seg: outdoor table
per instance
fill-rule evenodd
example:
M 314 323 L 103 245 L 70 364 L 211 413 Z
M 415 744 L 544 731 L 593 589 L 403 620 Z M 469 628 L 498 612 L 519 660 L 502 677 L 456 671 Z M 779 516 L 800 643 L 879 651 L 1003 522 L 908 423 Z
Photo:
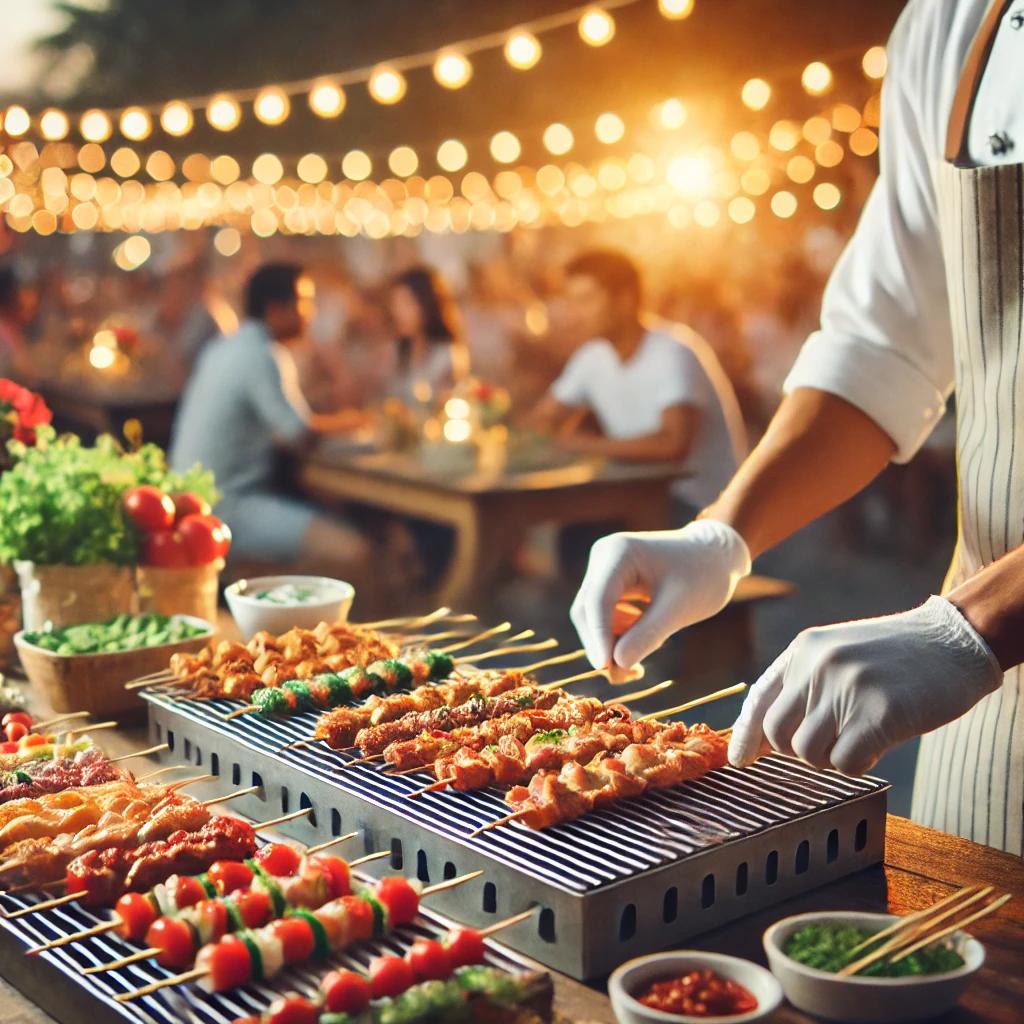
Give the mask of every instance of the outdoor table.
M 353 454 L 325 449 L 310 454 L 299 469 L 299 483 L 308 494 L 321 500 L 358 502 L 405 516 L 443 524 L 455 530 L 455 543 L 452 561 L 433 598 L 436 603 L 463 608 L 473 606 L 475 598 L 486 595 L 494 574 L 518 543 L 523 529 L 551 522 L 562 524 L 615 522 L 630 530 L 658 530 L 670 526 L 670 486 L 681 475 L 678 464 L 627 464 L 583 459 L 563 466 L 519 472 L 476 471 L 465 475 L 448 475 L 429 470 L 414 455 L 403 453 Z

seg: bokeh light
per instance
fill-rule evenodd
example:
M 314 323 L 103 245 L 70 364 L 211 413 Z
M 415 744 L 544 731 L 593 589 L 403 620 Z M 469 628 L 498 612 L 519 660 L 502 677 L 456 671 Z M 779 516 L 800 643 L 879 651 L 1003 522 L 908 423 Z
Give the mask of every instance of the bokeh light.
M 239 178 L 241 171 L 240 165 L 233 157 L 226 155 L 219 155 L 210 164 L 210 173 L 214 181 L 222 185 L 230 185 Z
M 801 184 L 809 182 L 814 176 L 816 172 L 816 167 L 814 162 L 806 156 L 802 155 L 797 155 L 790 159 L 787 165 L 786 172 L 788 177 L 796 183 Z
M 834 141 L 828 141 L 816 147 L 815 154 L 815 160 L 821 166 L 830 168 L 838 165 L 844 158 L 845 152 L 842 146 L 838 143 Z
M 131 177 L 139 171 L 141 164 L 139 156 L 129 147 L 121 147 L 112 154 L 110 160 L 110 167 L 117 175 L 123 178 Z
M 361 181 L 368 178 L 372 171 L 372 161 L 366 153 L 360 150 L 352 150 L 346 154 L 342 161 L 342 171 L 346 178 L 355 181 Z
M 839 103 L 833 109 L 831 115 L 831 123 L 834 130 L 848 134 L 853 133 L 861 126 L 861 115 L 857 108 L 845 103 Z
M 730 144 L 730 150 L 737 159 L 750 162 L 760 154 L 760 145 L 756 136 L 748 131 L 742 131 L 734 135 Z
M 226 257 L 234 256 L 241 248 L 241 236 L 239 231 L 233 227 L 224 227 L 219 230 L 214 237 L 214 246 L 218 253 Z
M 887 71 L 887 54 L 884 46 L 874 46 L 867 50 L 862 60 L 862 67 L 865 74 L 868 78 L 875 80 L 883 78 Z
M 605 144 L 612 144 L 620 140 L 624 136 L 625 128 L 623 120 L 616 114 L 609 112 L 605 112 L 598 117 L 595 123 L 595 133 L 598 140 Z
M 88 142 L 99 143 L 107 140 L 112 132 L 112 125 L 109 117 L 101 110 L 94 109 L 85 112 L 81 117 L 79 128 L 82 135 Z
M 541 56 L 542 50 L 541 45 L 535 36 L 525 30 L 517 30 L 510 35 L 505 43 L 504 52 L 506 59 L 510 65 L 519 70 L 527 70 L 535 66 Z
M 296 170 L 298 177 L 303 181 L 310 184 L 317 184 L 325 179 L 329 170 L 327 162 L 320 154 L 310 153 L 304 155 L 298 162 Z
M 781 219 L 787 219 L 793 216 L 797 209 L 798 204 L 795 196 L 790 191 L 779 191 L 772 196 L 771 205 L 772 212 Z
M 171 101 L 163 107 L 160 117 L 160 125 L 166 133 L 176 137 L 182 136 L 188 133 L 193 126 L 193 112 L 188 105 L 180 101 Z
M 340 115 L 344 109 L 346 101 L 344 90 L 330 79 L 321 79 L 311 86 L 308 98 L 309 105 L 312 111 L 321 117 L 330 118 Z
M 3 116 L 3 126 L 5 133 L 13 137 L 19 137 L 27 132 L 31 125 L 31 119 L 25 108 L 19 105 L 9 106 Z
M 55 108 L 49 108 L 42 113 L 39 120 L 39 129 L 44 138 L 50 141 L 58 141 L 66 137 L 70 127 L 67 115 Z
M 407 87 L 406 78 L 396 69 L 387 65 L 380 65 L 373 69 L 368 84 L 368 88 L 371 95 L 377 102 L 387 105 L 399 102 L 405 94 Z
M 392 150 L 388 159 L 388 165 L 393 174 L 401 178 L 409 177 L 416 172 L 418 165 L 418 156 L 413 148 L 406 146 L 399 146 Z
M 834 209 L 839 203 L 841 199 L 841 191 L 835 184 L 822 182 L 816 186 L 813 193 L 814 202 L 822 209 L 829 210 Z
M 695 0 L 659 0 L 659 10 L 662 15 L 672 20 L 678 20 L 688 17 L 692 12 L 694 8 Z
M 611 41 L 615 33 L 615 22 L 611 15 L 602 9 L 594 7 L 584 12 L 579 21 L 578 28 L 581 38 L 591 46 L 602 46 Z
M 714 202 L 710 200 L 705 200 L 696 204 L 693 210 L 693 221 L 702 227 L 709 228 L 713 227 L 719 223 L 721 216 L 721 212 L 719 206 Z
M 493 136 L 490 143 L 490 151 L 493 158 L 500 163 L 512 163 L 520 157 L 521 147 L 519 140 L 511 131 L 500 131 Z
M 670 98 L 657 106 L 655 110 L 657 123 L 662 127 L 669 130 L 676 130 L 685 124 L 688 115 L 686 106 L 677 98 Z
M 464 167 L 468 159 L 468 153 L 464 144 L 455 139 L 448 139 L 441 143 L 438 149 L 436 157 L 438 165 L 444 170 L 451 172 L 457 171 Z
M 227 131 L 233 129 L 239 124 L 241 117 L 241 109 L 237 101 L 231 96 L 223 94 L 212 97 L 206 109 L 207 120 L 216 130 Z
M 711 170 L 706 161 L 698 157 L 678 157 L 670 162 L 666 170 L 666 178 L 672 186 L 682 192 L 697 195 L 705 193 L 710 186 L 711 178 Z
M 824 117 L 816 116 L 808 119 L 804 124 L 802 130 L 803 137 L 812 144 L 818 146 L 830 140 L 832 132 L 832 127 L 830 121 Z
M 283 123 L 290 114 L 290 99 L 280 87 L 270 86 L 260 90 L 253 103 L 253 111 L 258 120 L 267 125 L 277 125 Z
M 438 54 L 433 66 L 433 73 L 436 81 L 445 88 L 456 89 L 465 85 L 472 76 L 472 66 L 468 59 L 460 52 L 456 50 L 445 50 Z
M 147 112 L 138 107 L 131 107 L 122 113 L 119 123 L 121 133 L 127 138 L 134 141 L 139 141 L 148 137 L 152 129 L 151 118 Z
M 768 172 L 762 168 L 751 168 L 744 172 L 740 179 L 740 183 L 743 190 L 751 195 L 762 195 L 767 192 L 771 184 L 771 178 Z
M 543 134 L 543 144 L 548 151 L 555 155 L 563 155 L 571 150 L 574 143 L 574 137 L 572 131 L 565 125 L 561 123 L 553 123 L 546 128 Z
M 731 200 L 728 206 L 728 213 L 730 218 L 737 224 L 744 224 L 750 222 L 756 214 L 756 207 L 752 200 L 744 196 L 738 196 Z
M 769 134 L 769 141 L 772 147 L 782 152 L 787 152 L 796 147 L 800 140 L 801 134 L 799 127 L 792 121 L 780 120 L 773 125 Z
M 752 110 L 762 110 L 770 100 L 772 91 L 770 86 L 765 80 L 758 78 L 752 78 L 745 83 L 741 91 L 741 99 L 745 106 Z
M 801 77 L 802 84 L 806 92 L 813 96 L 821 95 L 829 91 L 833 82 L 833 76 L 830 68 L 824 63 L 816 61 L 806 65 Z
M 274 153 L 263 153 L 254 160 L 252 168 L 252 175 L 257 181 L 267 185 L 273 185 L 283 177 L 284 171 L 282 162 Z
M 878 136 L 869 128 L 861 127 L 851 134 L 849 141 L 850 151 L 856 155 L 864 157 L 872 155 L 878 148 Z

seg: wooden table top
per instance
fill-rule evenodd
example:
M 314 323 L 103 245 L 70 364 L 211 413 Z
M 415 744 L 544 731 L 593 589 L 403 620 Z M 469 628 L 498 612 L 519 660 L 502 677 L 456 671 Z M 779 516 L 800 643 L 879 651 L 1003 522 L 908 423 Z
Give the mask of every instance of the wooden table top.
M 593 459 L 575 459 L 568 463 L 519 471 L 514 468 L 499 471 L 480 470 L 462 474 L 441 472 L 428 466 L 414 454 L 405 452 L 357 453 L 324 445 L 306 457 L 307 464 L 323 469 L 358 473 L 370 478 L 408 484 L 427 489 L 468 495 L 488 493 L 506 493 L 545 490 L 584 488 L 589 486 L 647 481 L 672 481 L 684 475 L 677 463 L 624 463 Z

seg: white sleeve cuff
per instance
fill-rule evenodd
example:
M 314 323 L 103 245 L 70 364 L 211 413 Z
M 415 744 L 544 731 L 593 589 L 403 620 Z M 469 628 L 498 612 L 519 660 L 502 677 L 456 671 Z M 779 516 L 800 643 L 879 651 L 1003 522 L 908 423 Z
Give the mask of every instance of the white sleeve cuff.
M 808 387 L 827 392 L 842 398 L 859 408 L 890 436 L 897 448 L 893 462 L 907 463 L 916 453 L 931 432 L 945 410 L 945 397 L 923 373 L 897 352 L 853 336 L 837 336 L 819 331 L 811 335 L 801 350 L 784 384 L 786 395 L 797 388 Z

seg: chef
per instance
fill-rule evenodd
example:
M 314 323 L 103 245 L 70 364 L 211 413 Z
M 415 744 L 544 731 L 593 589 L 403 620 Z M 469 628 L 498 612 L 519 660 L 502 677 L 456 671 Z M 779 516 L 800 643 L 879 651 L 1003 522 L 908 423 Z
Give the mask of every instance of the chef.
M 922 734 L 912 811 L 916 821 L 1021 855 L 1024 841 L 1024 545 L 1024 0 L 911 0 L 893 32 L 882 100 L 880 174 L 857 229 L 825 292 L 820 330 L 807 340 L 786 382 L 786 397 L 758 447 L 702 518 L 677 532 L 613 535 L 597 542 L 571 614 L 594 665 L 629 666 L 641 660 L 676 630 L 719 612 L 759 554 L 862 489 L 891 461 L 906 462 L 919 450 L 956 388 L 960 536 L 942 595 L 898 615 L 806 630 L 751 688 L 731 737 L 730 760 L 739 766 L 772 749 L 851 774 L 866 773 L 889 747 Z M 612 612 L 618 598 L 638 591 L 651 597 L 649 610 L 620 638 L 612 636 Z

